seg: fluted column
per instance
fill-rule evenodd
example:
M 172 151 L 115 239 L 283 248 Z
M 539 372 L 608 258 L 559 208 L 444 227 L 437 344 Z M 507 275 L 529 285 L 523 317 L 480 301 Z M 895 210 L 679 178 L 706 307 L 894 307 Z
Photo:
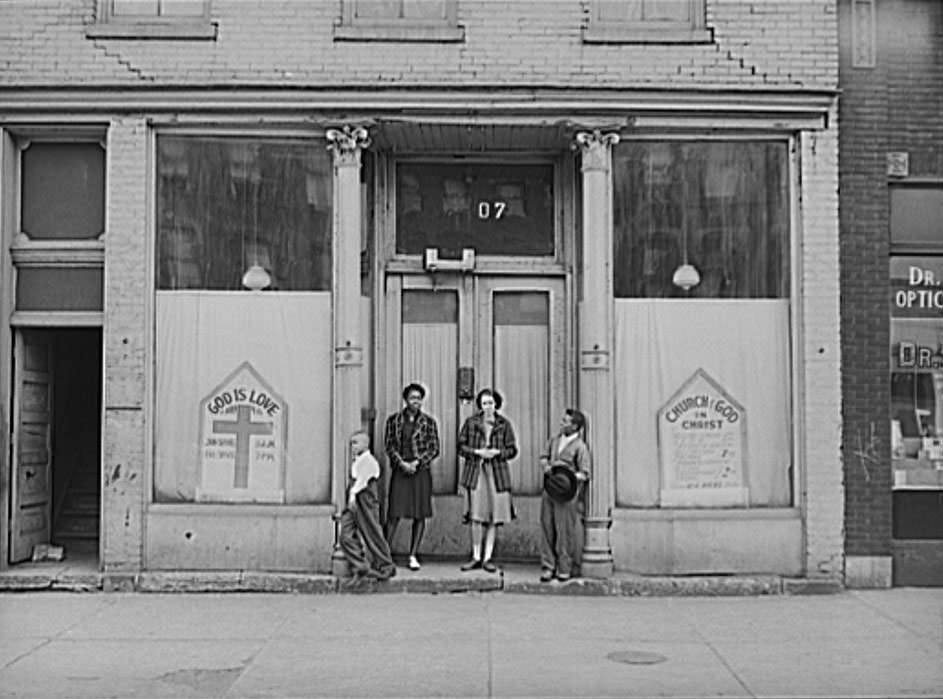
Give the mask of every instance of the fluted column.
M 360 412 L 360 390 L 363 367 L 363 339 L 360 335 L 360 258 L 362 213 L 360 183 L 361 153 L 370 143 L 367 129 L 357 126 L 345 126 L 339 129 L 329 129 L 326 133 L 328 148 L 333 153 L 333 277 L 334 357 L 332 403 L 332 499 L 335 510 L 335 532 L 331 571 L 341 576 L 346 574 L 346 560 L 339 546 L 339 517 L 345 505 L 347 470 L 349 463 L 349 439 L 351 434 L 361 427 Z
M 577 132 L 576 143 L 581 152 L 582 193 L 582 242 L 581 297 L 578 305 L 579 361 L 579 407 L 588 417 L 588 442 L 593 458 L 593 470 L 585 519 L 582 573 L 585 577 L 606 578 L 613 574 L 613 559 L 609 536 L 614 488 L 614 411 L 613 374 L 611 364 L 613 337 L 613 273 L 612 214 L 613 210 L 611 148 L 619 140 L 618 133 Z

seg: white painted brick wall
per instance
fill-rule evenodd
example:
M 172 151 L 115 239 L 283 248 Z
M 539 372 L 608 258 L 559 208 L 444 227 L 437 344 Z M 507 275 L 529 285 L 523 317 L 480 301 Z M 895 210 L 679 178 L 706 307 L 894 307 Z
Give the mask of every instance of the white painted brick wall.
M 806 513 L 806 567 L 808 577 L 820 576 L 840 580 L 842 573 L 844 495 L 840 452 L 841 438 L 840 329 L 839 289 L 838 202 L 838 147 L 837 110 L 833 109 L 829 116 L 830 129 L 804 137 L 801 150 L 801 173 L 803 196 L 801 211 L 804 234 L 801 257 L 803 360 L 804 403 L 801 407 L 805 437 L 804 452 L 805 471 L 804 502 Z
M 285 84 L 318 86 L 399 85 L 567 85 L 616 87 L 775 86 L 829 88 L 837 86 L 837 20 L 833 2 L 825 0 L 739 2 L 707 0 L 707 18 L 716 43 L 700 45 L 618 45 L 584 44 L 580 34 L 589 17 L 588 0 L 512 1 L 458 0 L 459 21 L 465 28 L 465 42 L 451 44 L 334 42 L 332 30 L 341 17 L 341 1 L 279 0 L 213 0 L 213 17 L 220 27 L 216 41 L 86 39 L 85 26 L 94 21 L 96 0 L 7 0 L 0 4 L 0 84 L 128 84 L 144 82 L 166 84 Z
M 106 178 L 109 183 L 105 243 L 105 313 L 104 336 L 106 379 L 104 394 L 105 405 L 103 506 L 108 515 L 103 518 L 103 543 L 105 567 L 108 572 L 135 571 L 141 566 L 143 504 L 145 500 L 145 356 L 148 280 L 152 277 L 147 265 L 145 228 L 147 217 L 146 123 L 142 118 L 112 119 L 108 140 Z

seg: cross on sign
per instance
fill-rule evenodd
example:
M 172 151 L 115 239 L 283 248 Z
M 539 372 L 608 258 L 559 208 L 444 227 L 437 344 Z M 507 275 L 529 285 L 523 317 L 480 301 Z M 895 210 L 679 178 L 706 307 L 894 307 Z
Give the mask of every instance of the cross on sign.
M 274 432 L 272 423 L 255 423 L 251 421 L 252 409 L 248 406 L 237 406 L 237 418 L 235 422 L 224 420 L 213 420 L 213 434 L 236 434 L 236 444 L 235 469 L 233 488 L 248 488 L 249 455 L 250 437 L 254 435 L 270 435 Z

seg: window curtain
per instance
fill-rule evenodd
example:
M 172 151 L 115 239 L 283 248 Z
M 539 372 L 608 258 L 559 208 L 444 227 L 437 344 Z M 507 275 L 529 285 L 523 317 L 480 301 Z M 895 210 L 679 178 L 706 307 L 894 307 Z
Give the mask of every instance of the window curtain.
M 402 348 L 404 385 L 415 381 L 424 385 L 427 390 L 423 410 L 437 419 L 440 441 L 440 455 L 432 464 L 433 489 L 435 494 L 453 494 L 457 492 L 457 437 L 459 429 L 457 410 L 456 376 L 458 363 L 457 324 L 444 322 L 425 322 L 421 323 L 405 323 L 403 327 Z
M 497 324 L 494 330 L 494 345 L 495 386 L 505 399 L 501 412 L 513 423 L 520 453 L 510 464 L 512 492 L 523 494 L 539 494 L 542 484 L 542 469 L 539 464 L 540 451 L 550 435 L 549 396 L 550 377 L 548 360 L 549 334 L 547 325 L 525 325 Z
M 284 503 L 326 503 L 330 501 L 331 417 L 331 297 L 329 293 L 241 293 L 191 292 L 158 292 L 156 302 L 156 407 L 154 487 L 156 502 L 193 502 L 201 483 L 201 402 L 212 397 L 223 380 L 247 361 L 280 400 L 287 415 L 284 450 Z
M 614 360 L 616 405 L 617 501 L 621 506 L 658 507 L 661 478 L 656 415 L 688 378 L 701 367 L 744 408 L 747 424 L 745 478 L 749 489 L 749 506 L 790 506 L 792 463 L 788 316 L 789 302 L 761 300 L 732 302 L 704 301 L 693 304 L 662 300 L 617 300 L 615 306 L 615 353 Z

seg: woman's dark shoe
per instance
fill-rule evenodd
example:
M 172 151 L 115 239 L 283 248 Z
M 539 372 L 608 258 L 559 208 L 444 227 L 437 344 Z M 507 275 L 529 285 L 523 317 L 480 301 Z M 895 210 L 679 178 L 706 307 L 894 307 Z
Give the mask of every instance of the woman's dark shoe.
M 472 559 L 472 560 L 461 566 L 460 569 L 462 571 L 469 571 L 477 569 L 482 568 L 482 562 L 476 559 Z
M 486 572 L 493 573 L 497 571 L 497 567 L 491 560 L 487 560 L 482 563 L 482 567 Z

